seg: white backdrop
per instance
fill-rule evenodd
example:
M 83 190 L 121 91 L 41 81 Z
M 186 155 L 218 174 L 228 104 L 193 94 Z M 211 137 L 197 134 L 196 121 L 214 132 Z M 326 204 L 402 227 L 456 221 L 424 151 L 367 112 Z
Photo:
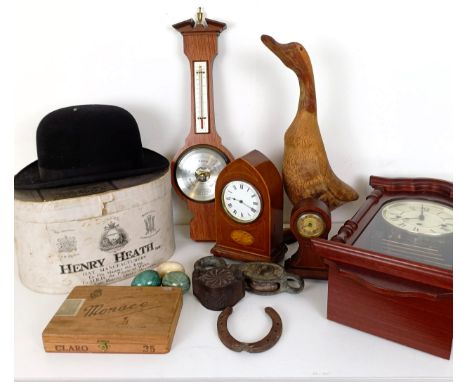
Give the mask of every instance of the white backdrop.
M 225 145 L 237 157 L 258 148 L 281 169 L 284 133 L 295 115 L 299 90 L 295 74 L 284 66 L 260 41 L 260 34 L 270 34 L 280 42 L 299 41 L 307 49 L 312 61 L 316 83 L 319 123 L 331 165 L 337 175 L 358 190 L 362 199 L 334 211 L 334 221 L 342 221 L 350 217 L 366 194 L 369 175 L 435 177 L 452 181 L 451 61 L 451 9 L 438 1 L 307 0 L 165 1 L 143 0 L 43 0 L 39 1 L 18 1 L 16 86 L 15 172 L 36 159 L 35 131 L 41 118 L 52 110 L 66 106 L 91 103 L 114 104 L 128 109 L 138 121 L 144 146 L 159 152 L 170 159 L 182 144 L 190 126 L 189 64 L 183 53 L 182 38 L 170 25 L 192 17 L 198 6 L 204 7 L 207 17 L 225 22 L 228 28 L 220 35 L 218 54 L 214 66 L 214 86 L 216 125 Z M 177 223 L 189 222 L 190 214 L 174 194 L 174 216 Z M 285 221 L 289 218 L 290 206 L 288 201 L 285 206 Z

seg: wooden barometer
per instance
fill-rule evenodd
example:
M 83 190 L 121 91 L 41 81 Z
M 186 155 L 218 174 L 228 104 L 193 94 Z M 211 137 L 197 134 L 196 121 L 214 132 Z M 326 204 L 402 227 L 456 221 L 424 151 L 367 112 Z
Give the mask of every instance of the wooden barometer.
M 213 255 L 244 261 L 271 261 L 276 262 L 282 260 L 287 248 L 283 241 L 282 215 L 283 207 L 283 196 L 281 176 L 275 166 L 267 157 L 257 150 L 254 150 L 227 165 L 220 173 L 216 185 L 215 211 L 216 215 L 216 244 L 211 251 Z
M 196 17 L 173 25 L 173 27 L 183 35 L 184 52 L 190 62 L 191 82 L 191 128 L 184 145 L 176 154 L 171 163 L 172 183 L 176 193 L 186 202 L 193 216 L 190 225 L 190 237 L 197 241 L 212 241 L 216 240 L 215 211 L 214 201 L 216 181 L 221 170 L 233 159 L 232 155 L 221 143 L 221 137 L 216 133 L 214 113 L 212 72 L 214 58 L 217 53 L 217 39 L 219 35 L 226 27 L 224 23 L 205 18 L 200 7 Z

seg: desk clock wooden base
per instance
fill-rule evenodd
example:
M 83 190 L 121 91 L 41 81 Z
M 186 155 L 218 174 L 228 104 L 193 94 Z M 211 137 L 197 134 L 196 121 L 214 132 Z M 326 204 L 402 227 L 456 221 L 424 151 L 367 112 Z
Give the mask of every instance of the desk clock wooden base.
M 452 343 L 452 315 L 453 303 L 451 291 L 440 288 L 432 288 L 427 285 L 416 283 L 411 283 L 404 279 L 396 277 L 390 278 L 386 275 L 378 272 L 366 271 L 357 267 L 350 267 L 343 264 L 331 261 L 327 261 L 329 265 L 329 286 L 327 314 L 328 319 L 444 358 L 450 359 Z
M 228 246 L 218 245 L 212 248 L 211 253 L 218 256 L 235 260 L 248 261 L 259 261 L 259 256 L 257 252 L 238 248 L 234 249 Z M 278 247 L 273 250 L 268 258 L 262 258 L 261 261 L 269 261 L 277 263 L 283 260 L 284 256 L 287 251 L 287 246 L 282 242 Z
M 453 237 L 452 208 L 453 188 L 452 183 L 434 179 L 392 179 L 371 177 L 370 184 L 374 189 L 354 217 L 347 221 L 332 240 L 314 239 L 314 248 L 329 266 L 328 309 L 327 317 L 332 320 L 375 335 L 448 359 L 451 353 L 453 326 L 453 275 L 452 254 Z

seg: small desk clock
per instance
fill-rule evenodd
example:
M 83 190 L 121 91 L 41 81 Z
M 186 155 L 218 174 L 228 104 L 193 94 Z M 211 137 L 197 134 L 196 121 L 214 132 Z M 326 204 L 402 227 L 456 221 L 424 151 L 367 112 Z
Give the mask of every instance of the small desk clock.
M 282 212 L 283 208 L 283 193 L 281 176 L 272 162 L 259 151 L 255 150 L 230 163 L 220 172 L 216 185 L 215 209 L 216 219 L 216 244 L 210 252 L 215 255 L 242 261 L 280 261 L 288 249 L 283 242 Z
M 175 192 L 185 201 L 193 216 L 190 225 L 190 237 L 197 241 L 214 241 L 216 236 L 214 213 L 215 186 L 217 177 L 221 171 L 233 158 L 232 154 L 222 145 L 220 136 L 216 133 L 214 112 L 212 70 L 214 59 L 217 53 L 217 39 L 219 35 L 226 27 L 224 23 L 205 18 L 200 7 L 195 20 L 189 19 L 172 26 L 183 35 L 184 51 L 190 63 L 191 81 L 191 128 L 184 145 L 176 154 L 171 164 L 172 182 Z
M 453 186 L 451 182 L 436 179 L 420 178 L 413 179 L 399 178 L 392 179 L 371 176 L 370 181 L 373 190 L 357 213 L 345 223 L 331 241 L 313 238 L 316 253 L 324 258 L 329 267 L 328 310 L 327 317 L 332 320 L 415 348 L 445 358 L 450 358 L 452 342 L 453 300 Z
M 294 207 L 291 213 L 290 224 L 290 228 L 297 241 L 299 246 L 297 252 L 285 262 L 285 269 L 289 272 L 297 274 L 304 278 L 327 279 L 328 275 L 328 266 L 324 263 L 322 258 L 316 254 L 312 239 L 317 238 L 327 239 L 331 226 L 331 213 L 329 208 L 325 203 L 318 199 L 312 198 L 306 198 L 297 203 Z

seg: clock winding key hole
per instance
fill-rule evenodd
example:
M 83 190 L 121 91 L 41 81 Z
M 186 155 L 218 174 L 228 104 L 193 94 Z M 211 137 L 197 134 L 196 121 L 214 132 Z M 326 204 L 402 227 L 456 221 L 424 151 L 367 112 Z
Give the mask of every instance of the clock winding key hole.
M 209 169 L 205 167 L 200 167 L 196 169 L 195 174 L 196 179 L 200 182 L 204 182 L 208 181 L 211 175 L 210 169 Z

